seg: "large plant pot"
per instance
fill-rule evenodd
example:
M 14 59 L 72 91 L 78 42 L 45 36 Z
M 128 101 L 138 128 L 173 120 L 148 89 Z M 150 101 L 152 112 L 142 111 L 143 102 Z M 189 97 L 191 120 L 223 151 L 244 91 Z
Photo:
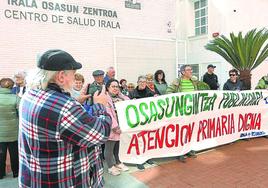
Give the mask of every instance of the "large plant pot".
M 240 79 L 243 83 L 244 84 L 244 88 L 247 90 L 250 90 L 251 88 L 251 70 L 240 70 Z

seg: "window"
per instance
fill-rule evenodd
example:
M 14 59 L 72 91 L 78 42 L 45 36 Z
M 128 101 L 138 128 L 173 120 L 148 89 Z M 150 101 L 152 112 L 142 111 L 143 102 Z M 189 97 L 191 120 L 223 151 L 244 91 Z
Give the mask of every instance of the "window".
M 199 78 L 199 64 L 191 64 L 193 71 L 193 76 L 196 76 L 198 80 Z
M 198 35 L 207 34 L 208 30 L 208 19 L 207 15 L 208 13 L 207 0 L 198 0 L 194 2 L 195 21 L 195 35 Z

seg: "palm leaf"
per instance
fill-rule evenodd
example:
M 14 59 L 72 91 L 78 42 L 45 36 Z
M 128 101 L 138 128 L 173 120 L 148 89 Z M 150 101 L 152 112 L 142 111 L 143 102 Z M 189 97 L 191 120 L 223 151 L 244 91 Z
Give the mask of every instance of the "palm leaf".
M 268 30 L 264 28 L 258 31 L 254 29 L 250 31 L 243 37 L 242 32 L 239 32 L 237 36 L 233 33 L 230 33 L 230 39 L 229 39 L 223 35 L 209 42 L 205 47 L 206 49 L 214 52 L 218 54 L 223 57 L 226 61 L 239 70 L 252 70 L 261 64 L 268 56 L 268 43 L 264 48 L 263 46 L 268 38 Z
M 268 56 L 268 43 L 266 44 L 268 37 L 268 30 L 264 28 L 258 31 L 254 29 L 250 31 L 243 37 L 242 32 L 239 32 L 237 36 L 233 33 L 230 33 L 230 39 L 229 39 L 223 35 L 209 42 L 205 47 L 208 50 L 215 52 L 221 56 L 229 63 L 234 67 L 239 70 L 241 74 L 241 78 L 244 82 L 246 84 L 246 88 L 249 89 L 251 88 L 251 76 L 250 71 L 254 69 L 260 65 Z

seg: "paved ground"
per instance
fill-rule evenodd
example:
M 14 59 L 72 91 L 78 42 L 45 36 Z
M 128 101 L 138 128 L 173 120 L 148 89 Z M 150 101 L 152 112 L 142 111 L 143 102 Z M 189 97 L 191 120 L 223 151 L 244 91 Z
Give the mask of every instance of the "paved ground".
M 158 165 L 147 165 L 147 169 L 142 172 L 138 172 L 134 166 L 130 166 L 130 172 L 124 173 L 117 177 L 105 174 L 106 188 L 157 188 L 190 188 L 194 187 L 199 188 L 256 188 L 268 188 L 268 139 L 263 138 L 259 138 L 248 141 L 239 141 L 233 144 L 224 146 L 199 154 L 197 159 L 187 159 L 187 163 L 181 163 L 173 158 L 155 160 Z M 8 177 L 0 181 L 0 188 L 13 188 L 18 187 L 17 179 L 13 179 L 10 174 Z
M 252 139 L 249 141 L 239 141 L 230 145 L 219 147 L 212 151 L 201 154 L 195 159 L 188 159 L 186 163 L 175 161 L 165 164 L 159 165 L 158 167 L 152 168 L 143 172 L 132 173 L 137 179 L 143 182 L 148 186 L 152 188 L 186 188 L 190 187 L 205 188 L 257 188 L 268 188 L 268 139 L 262 138 L 257 139 Z

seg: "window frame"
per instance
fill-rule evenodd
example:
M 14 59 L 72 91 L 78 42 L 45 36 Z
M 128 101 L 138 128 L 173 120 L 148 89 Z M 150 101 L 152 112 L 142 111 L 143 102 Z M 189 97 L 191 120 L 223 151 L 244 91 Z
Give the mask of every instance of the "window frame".
M 195 36 L 203 35 L 208 33 L 208 0 L 196 0 L 193 2 L 194 14 L 194 30 Z M 203 12 L 203 16 L 202 14 Z M 206 3 L 203 3 L 204 2 Z

